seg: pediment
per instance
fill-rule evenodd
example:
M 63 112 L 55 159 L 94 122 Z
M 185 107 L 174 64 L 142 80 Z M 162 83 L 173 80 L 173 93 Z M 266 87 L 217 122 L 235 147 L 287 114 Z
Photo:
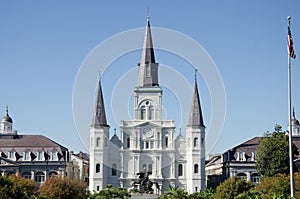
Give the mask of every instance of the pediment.
M 178 162 L 182 162 L 180 163 L 186 162 L 186 158 L 185 160 L 184 156 L 180 155 L 176 160 Z
M 137 127 L 142 128 L 146 127 L 153 128 L 161 128 L 161 126 L 153 122 L 147 121 L 146 122 L 142 122 L 134 126 Z

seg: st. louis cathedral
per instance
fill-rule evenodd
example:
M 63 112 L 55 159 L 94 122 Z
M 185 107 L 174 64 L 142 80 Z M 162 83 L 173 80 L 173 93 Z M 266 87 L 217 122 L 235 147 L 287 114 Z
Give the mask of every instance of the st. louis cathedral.
M 102 91 L 101 79 L 99 83 L 92 123 L 90 127 L 90 178 L 89 191 L 99 191 L 109 184 L 118 187 L 132 188 L 134 182 L 138 181 L 138 173 L 145 172 L 149 173 L 149 179 L 157 184 L 160 188 L 153 190 L 157 193 L 170 185 L 180 187 L 191 193 L 205 189 L 205 129 L 197 84 L 197 79 L 195 79 L 194 90 L 188 122 L 186 126 L 185 138 L 181 133 L 175 138 L 175 129 L 174 120 L 162 120 L 162 105 L 163 91 L 159 84 L 158 77 L 158 71 L 159 64 L 155 62 L 155 57 L 151 33 L 150 22 L 148 16 L 141 59 L 138 65 L 138 85 L 133 89 L 134 95 L 134 119 L 126 121 L 122 120 L 120 126 L 120 138 L 115 134 L 111 138 L 110 131 L 110 127 L 106 119 L 104 99 Z

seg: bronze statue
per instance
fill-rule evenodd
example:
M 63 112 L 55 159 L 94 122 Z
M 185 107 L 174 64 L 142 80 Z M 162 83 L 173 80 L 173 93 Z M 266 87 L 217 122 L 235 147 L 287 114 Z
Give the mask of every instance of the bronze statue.
M 140 177 L 138 177 L 138 181 L 133 183 L 132 185 L 134 186 L 136 185 L 140 185 L 140 192 L 143 193 L 149 193 L 153 194 L 153 187 L 152 189 L 153 184 L 155 184 L 157 189 L 159 189 L 159 186 L 157 182 L 153 182 L 149 180 L 149 175 L 153 174 L 151 173 L 153 172 L 140 172 L 136 174 Z

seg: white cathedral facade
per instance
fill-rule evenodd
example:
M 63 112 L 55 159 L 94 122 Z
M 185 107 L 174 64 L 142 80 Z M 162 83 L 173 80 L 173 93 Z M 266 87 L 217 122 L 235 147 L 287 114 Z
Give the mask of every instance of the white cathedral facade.
M 175 139 L 175 126 L 173 120 L 162 120 L 162 107 L 163 89 L 159 86 L 158 75 L 158 68 L 159 64 L 155 62 L 155 58 L 149 18 L 148 17 L 147 22 L 141 60 L 138 66 L 138 84 L 134 89 L 134 120 L 122 120 L 120 126 L 120 138 L 115 134 L 111 138 L 109 124 L 107 123 L 103 96 L 101 84 L 101 79 L 99 82 L 98 90 L 92 124 L 90 127 L 90 160 L 89 191 L 98 191 L 106 187 L 106 185 L 111 184 L 116 187 L 132 188 L 134 182 L 138 181 L 138 173 L 143 172 L 151 172 L 149 179 L 159 185 L 159 189 L 153 189 L 157 193 L 170 185 L 182 188 L 191 193 L 205 189 L 206 184 L 205 169 L 205 130 L 197 84 L 197 79 L 195 79 L 193 98 L 187 100 L 191 100 L 191 109 L 185 111 L 190 111 L 188 124 L 186 124 L 185 138 L 180 131 Z

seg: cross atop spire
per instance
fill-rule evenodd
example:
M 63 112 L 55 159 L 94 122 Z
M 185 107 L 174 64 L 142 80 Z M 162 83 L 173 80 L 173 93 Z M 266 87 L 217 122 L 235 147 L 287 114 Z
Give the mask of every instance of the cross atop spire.
M 94 127 L 100 127 L 104 126 L 108 127 L 109 125 L 107 123 L 105 110 L 103 96 L 101 82 L 101 78 L 99 78 L 99 83 L 97 95 L 96 99 L 96 103 L 94 111 L 94 115 L 93 120 L 91 126 Z
M 195 71 L 195 80 L 194 91 L 191 108 L 190 111 L 190 115 L 188 123 L 188 126 L 200 126 L 205 127 L 203 120 L 202 112 L 201 107 L 200 100 L 197 83 L 197 68 Z

